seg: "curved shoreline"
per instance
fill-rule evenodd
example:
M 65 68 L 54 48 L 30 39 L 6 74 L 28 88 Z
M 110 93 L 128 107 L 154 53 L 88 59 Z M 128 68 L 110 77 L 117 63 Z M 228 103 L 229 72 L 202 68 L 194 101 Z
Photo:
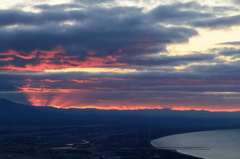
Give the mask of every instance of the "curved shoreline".
M 162 151 L 166 150 L 175 154 L 177 154 L 183 156 L 183 155 L 187 157 L 191 157 L 193 159 L 205 159 L 198 156 L 196 156 L 189 154 L 184 153 L 179 150 L 175 149 L 160 148 L 156 146 L 153 142 L 155 139 L 150 142 L 152 146 L 160 150 L 164 150 Z
M 238 148 L 239 148 L 240 144 L 240 140 L 235 140 L 240 138 L 240 129 L 225 129 L 227 130 L 222 130 L 204 131 L 189 133 L 179 134 L 162 137 L 159 138 L 151 141 L 151 145 L 159 149 L 174 150 L 181 154 L 184 154 L 192 156 L 196 158 L 213 159 L 233 159 L 240 158 L 240 152 Z
M 201 158 L 201 157 L 188 154 L 185 153 L 180 151 L 181 150 L 175 150 L 176 152 L 182 154 L 193 157 L 200 159 L 204 159 L 206 158 Z

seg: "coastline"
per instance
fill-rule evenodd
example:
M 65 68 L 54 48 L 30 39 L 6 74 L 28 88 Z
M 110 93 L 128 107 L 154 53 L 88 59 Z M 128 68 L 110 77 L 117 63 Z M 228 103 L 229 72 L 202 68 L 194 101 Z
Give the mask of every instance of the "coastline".
M 163 149 L 157 148 L 160 152 L 161 150 L 161 158 L 164 159 L 205 159 L 203 158 L 202 158 L 186 154 L 178 152 L 177 150 L 173 150 Z
M 174 150 L 175 152 L 181 154 L 185 155 L 196 158 L 197 159 L 204 159 L 206 158 L 202 158 L 197 156 L 186 154 L 178 150 Z
M 161 151 L 162 151 L 163 155 L 164 156 L 161 156 L 163 159 L 172 158 L 174 157 L 178 159 L 205 159 L 197 156 L 196 156 L 188 154 L 183 153 L 178 150 L 168 149 L 160 148 L 156 146 L 153 142 L 154 141 L 153 139 L 150 143 L 153 147 Z

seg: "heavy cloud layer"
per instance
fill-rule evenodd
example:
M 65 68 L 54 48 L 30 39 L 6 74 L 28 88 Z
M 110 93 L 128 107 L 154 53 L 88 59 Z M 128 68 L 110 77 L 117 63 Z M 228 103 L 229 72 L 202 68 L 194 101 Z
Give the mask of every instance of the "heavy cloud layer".
M 187 44 L 193 37 L 202 36 L 197 29 L 225 29 L 239 26 L 239 9 L 235 6 L 212 6 L 193 1 L 184 3 L 180 2 L 147 7 L 123 5 L 118 1 L 101 0 L 97 1 L 83 0 L 75 0 L 74 2 L 54 5 L 46 4 L 32 5 L 33 10 L 13 9 L 0 10 L 0 97 L 12 99 L 23 102 L 27 99 L 32 105 L 55 106 L 67 108 L 72 107 L 110 109 L 168 108 L 179 109 L 238 110 L 240 77 L 238 73 L 239 67 L 239 41 L 226 41 L 219 44 L 210 49 L 194 50 L 185 53 L 170 50 L 169 47 L 176 45 Z M 20 100 L 21 95 L 25 95 L 25 99 Z

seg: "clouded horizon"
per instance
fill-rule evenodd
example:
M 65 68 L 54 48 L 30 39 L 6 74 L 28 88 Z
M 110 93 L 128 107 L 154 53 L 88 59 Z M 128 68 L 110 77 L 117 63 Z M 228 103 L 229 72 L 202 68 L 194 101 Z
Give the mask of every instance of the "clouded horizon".
M 161 1 L 157 0 L 130 0 L 126 1 L 110 0 L 63 0 L 59 1 L 53 0 L 39 2 L 34 0 L 26 1 L 17 0 L 13 2 L 3 1 L 0 12 L 0 98 L 5 98 L 13 101 L 36 106 L 51 106 L 63 108 L 132 109 L 141 109 L 170 108 L 176 110 L 185 110 L 234 111 L 240 110 L 240 76 L 238 72 L 240 68 L 240 41 L 239 37 L 240 23 L 239 1 L 233 0 L 194 1 L 178 0 Z

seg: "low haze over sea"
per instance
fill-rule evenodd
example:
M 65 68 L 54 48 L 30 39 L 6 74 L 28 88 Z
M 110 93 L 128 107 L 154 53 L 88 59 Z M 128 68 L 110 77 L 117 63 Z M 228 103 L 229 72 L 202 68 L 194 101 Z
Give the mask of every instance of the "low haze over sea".
M 207 159 L 235 159 L 239 158 L 240 154 L 239 148 L 240 146 L 240 129 L 233 129 L 231 130 L 227 130 L 207 131 L 181 134 L 169 136 L 154 140 L 151 142 L 153 146 L 164 149 L 176 150 L 181 153 L 188 154 L 193 156 L 200 157 Z

